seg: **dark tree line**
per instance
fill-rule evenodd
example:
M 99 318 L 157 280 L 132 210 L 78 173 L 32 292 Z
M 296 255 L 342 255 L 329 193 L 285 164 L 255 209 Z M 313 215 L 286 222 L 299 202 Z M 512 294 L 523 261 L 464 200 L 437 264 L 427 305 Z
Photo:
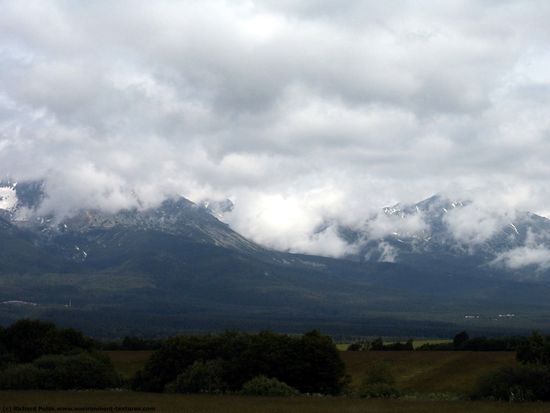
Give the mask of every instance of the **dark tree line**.
M 182 336 L 159 340 L 128 337 L 117 343 L 98 343 L 76 330 L 56 327 L 53 323 L 33 320 L 21 320 L 6 328 L 0 327 L 0 389 L 83 389 L 119 387 L 123 384 L 110 359 L 99 351 L 110 347 L 129 350 L 156 348 L 144 369 L 136 374 L 131 384 L 135 390 L 156 392 L 171 391 L 186 393 L 208 392 L 213 393 L 228 392 L 255 395 L 286 396 L 303 393 L 340 394 L 349 382 L 343 361 L 331 338 L 314 331 L 299 337 L 267 332 L 256 334 L 229 332 L 216 335 Z M 514 401 L 550 400 L 550 337 L 535 333 L 530 337 L 486 338 L 482 337 L 472 338 L 465 332 L 459 332 L 451 342 L 424 346 L 424 350 L 516 351 L 518 366 L 501 368 L 481 378 L 471 396 L 475 399 L 492 399 Z M 372 366 L 358 394 L 362 397 L 398 397 L 399 393 L 387 368 Z M 349 349 L 384 351 L 413 349 L 413 341 L 385 344 L 381 338 L 368 342 L 353 343 L 357 347 Z
M 347 351 L 451 351 L 521 351 L 525 348 L 529 348 L 531 344 L 528 337 L 522 336 L 514 336 L 497 338 L 487 337 L 475 337 L 471 338 L 465 330 L 456 334 L 452 341 L 440 343 L 427 343 L 415 349 L 413 343 L 412 339 L 402 342 L 385 343 L 380 337 L 371 341 L 367 340 L 363 340 L 352 343 L 348 346 Z
M 126 336 L 120 341 L 111 341 L 107 342 L 99 343 L 100 348 L 103 350 L 108 350 L 112 351 L 121 350 L 131 351 L 152 350 L 157 350 L 161 347 L 164 342 L 164 339 L 157 339 L 137 337 Z
M 268 332 L 253 334 L 229 332 L 220 335 L 190 336 L 175 337 L 166 341 L 158 351 L 154 353 L 144 369 L 136 375 L 133 385 L 135 390 L 161 392 L 174 387 L 178 388 L 177 382 L 182 383 L 196 371 L 204 377 L 209 377 L 210 382 L 219 381 L 219 390 L 235 392 L 242 390 L 244 384 L 259 376 L 264 376 L 275 379 L 303 393 L 339 394 L 346 382 L 345 366 L 332 340 L 315 330 L 300 337 L 296 337 Z
M 452 342 L 447 343 L 425 344 L 417 349 L 421 351 L 427 350 L 428 351 L 516 351 L 527 344 L 529 340 L 529 337 L 519 336 L 515 336 L 498 338 L 478 337 L 470 338 L 466 331 L 462 331 L 455 335 Z
M 410 339 L 405 342 L 400 342 L 384 343 L 382 338 L 380 337 L 372 341 L 364 340 L 353 343 L 348 346 L 347 351 L 414 351 L 413 341 L 414 340 Z
M 121 383 L 109 358 L 96 351 L 96 343 L 77 330 L 58 328 L 52 323 L 35 320 L 21 320 L 6 328 L 0 327 L 0 389 L 79 389 L 116 387 Z
M 11 361 L 18 363 L 30 362 L 41 356 L 48 354 L 61 354 L 68 353 L 72 351 L 88 351 L 95 347 L 94 341 L 86 337 L 80 332 L 76 330 L 68 328 L 58 328 L 52 323 L 43 321 L 23 319 L 6 328 L 0 327 L 0 354 L 4 363 Z
M 550 401 L 550 337 L 535 333 L 530 337 L 525 339 L 518 346 L 516 356 L 521 366 L 509 367 L 503 367 L 480 378 L 472 395 L 473 399 L 491 399 L 522 402 L 527 401 Z

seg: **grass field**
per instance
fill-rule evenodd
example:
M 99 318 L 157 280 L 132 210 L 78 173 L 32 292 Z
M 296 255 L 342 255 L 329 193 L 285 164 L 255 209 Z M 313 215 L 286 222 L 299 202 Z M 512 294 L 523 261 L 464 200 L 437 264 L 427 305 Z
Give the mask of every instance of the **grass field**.
M 265 398 L 230 396 L 157 394 L 107 391 L 54 391 L 50 392 L 40 391 L 0 391 L 0 411 L 16 411 L 16 407 L 35 407 L 42 406 L 44 410 L 25 410 L 29 411 L 46 411 L 49 406 L 53 411 L 71 411 L 88 412 L 108 411 L 113 407 L 112 411 L 146 411 L 178 413 L 209 413 L 213 412 L 232 413 L 337 413 L 462 413 L 466 412 L 477 413 L 549 413 L 550 405 L 539 403 L 512 404 L 489 402 L 467 402 L 398 400 L 368 400 L 348 398 L 320 397 Z
M 125 379 L 130 379 L 139 370 L 143 367 L 153 352 L 154 351 L 106 351 L 105 353 L 110 357 L 114 364 L 116 369 Z
M 370 364 L 376 362 L 386 362 L 396 377 L 398 387 L 408 394 L 408 398 L 397 400 L 369 400 L 347 397 L 318 397 L 262 398 L 225 395 L 184 395 L 139 393 L 124 391 L 0 391 L 0 412 L 31 411 L 75 411 L 82 412 L 117 411 L 134 412 L 139 411 L 205 413 L 215 412 L 230 413 L 330 413 L 336 412 L 349 413 L 456 413 L 460 412 L 483 413 L 550 413 L 550 404 L 538 403 L 510 404 L 506 403 L 438 400 L 428 400 L 435 397 L 449 398 L 466 394 L 479 375 L 496 367 L 516 364 L 514 353 L 494 352 L 420 352 L 342 352 L 342 357 L 352 378 L 353 384 L 357 385 Z M 153 352 L 147 351 L 112 351 L 107 353 L 113 361 L 116 368 L 125 378 L 129 378 L 143 366 Z M 32 408 L 42 406 L 42 410 L 16 410 L 16 406 Z
M 461 395 L 469 393 L 478 376 L 501 366 L 516 364 L 515 353 L 507 352 L 437 352 L 421 351 L 415 352 L 385 351 L 383 352 L 342 352 L 341 356 L 345 363 L 347 372 L 352 376 L 352 384 L 357 386 L 371 363 L 380 362 L 387 363 L 396 378 L 398 387 L 406 393 L 444 393 Z M 113 351 L 107 353 L 113 361 L 117 370 L 126 378 L 130 378 L 138 370 L 142 367 L 150 356 L 151 351 Z
M 397 386 L 403 391 L 409 393 L 440 393 L 467 394 L 479 376 L 500 366 L 515 365 L 515 353 L 509 352 L 464 352 L 424 351 L 413 352 L 399 351 L 384 351 L 382 352 L 342 352 L 341 355 L 346 364 L 347 371 L 352 377 L 352 384 L 357 385 L 370 365 L 376 362 L 384 362 L 389 366 L 397 381 Z

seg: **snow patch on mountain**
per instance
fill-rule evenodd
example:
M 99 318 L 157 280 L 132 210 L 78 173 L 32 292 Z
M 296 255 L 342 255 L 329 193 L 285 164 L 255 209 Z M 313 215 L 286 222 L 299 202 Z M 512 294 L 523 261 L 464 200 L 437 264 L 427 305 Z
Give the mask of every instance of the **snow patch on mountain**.
M 420 211 L 410 214 L 404 211 L 397 206 L 389 208 L 384 208 L 383 213 L 379 213 L 370 218 L 366 223 L 366 237 L 369 239 L 381 239 L 389 235 L 393 235 L 405 237 L 416 237 L 429 231 L 429 227 L 425 220 L 424 214 Z
M 0 210 L 4 210 L 9 212 L 13 212 L 16 208 L 18 203 L 16 188 L 16 183 L 10 185 L 4 186 L 0 186 Z
M 433 196 L 415 204 L 399 204 L 379 209 L 376 213 L 366 208 L 363 222 L 355 219 L 344 222 L 330 213 L 318 214 L 316 208 L 307 208 L 283 197 L 264 198 L 258 210 L 258 203 L 246 202 L 236 205 L 230 200 L 209 200 L 196 204 L 182 197 L 167 199 L 155 207 L 138 207 L 122 209 L 115 212 L 98 209 L 84 209 L 60 218 L 43 212 L 42 202 L 49 197 L 41 182 L 22 182 L 18 185 L 3 181 L 0 185 L 0 213 L 17 226 L 34 231 L 47 242 L 66 233 L 72 234 L 79 244 L 66 249 L 75 260 L 86 260 L 89 253 L 93 255 L 93 250 L 83 241 L 84 235 L 96 230 L 126 229 L 161 232 L 240 251 L 260 251 L 265 247 L 285 251 L 359 260 L 389 262 L 410 262 L 448 259 L 469 261 L 519 272 L 524 268 L 550 269 L 550 220 L 531 213 L 517 211 L 494 203 L 490 205 L 438 195 Z M 247 234 L 254 242 L 233 231 L 228 224 L 249 228 Z M 251 218 L 245 222 L 238 221 L 244 214 L 234 214 L 237 208 L 250 208 L 244 215 Z

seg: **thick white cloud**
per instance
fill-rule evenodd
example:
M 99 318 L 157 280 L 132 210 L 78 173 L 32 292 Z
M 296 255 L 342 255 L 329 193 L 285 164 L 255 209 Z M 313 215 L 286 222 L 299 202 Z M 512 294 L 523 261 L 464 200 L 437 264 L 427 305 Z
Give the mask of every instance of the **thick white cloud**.
M 524 267 L 533 266 L 542 269 L 546 269 L 550 268 L 550 249 L 539 246 L 535 246 L 533 247 L 518 247 L 499 255 L 492 263 L 496 265 L 502 265 L 511 269 L 519 269 Z
M 377 245 L 377 249 L 371 252 L 375 252 L 380 254 L 379 262 L 390 262 L 392 263 L 395 262 L 398 256 L 398 251 L 388 243 L 383 241 Z M 368 253 L 366 259 L 370 259 Z
M 331 1 L 95 1 L 5 1 L 0 3 L 0 175 L 20 179 L 45 178 L 50 196 L 44 208 L 67 214 L 84 205 L 112 210 L 133 205 L 154 206 L 167 196 L 181 193 L 195 200 L 232 198 L 237 206 L 226 218 L 236 229 L 262 243 L 279 248 L 336 255 L 347 252 L 331 223 L 341 222 L 358 228 L 373 211 L 396 202 L 416 201 L 439 191 L 474 200 L 488 210 L 496 203 L 510 211 L 519 208 L 549 214 L 550 96 L 550 52 L 550 3 L 542 0 L 506 1 L 351 1 L 344 4 Z M 461 241 L 482 241 L 497 224 L 471 211 L 473 216 L 457 215 L 449 219 Z
M 430 230 L 429 226 L 425 221 L 422 213 L 417 213 L 410 215 L 406 215 L 402 216 L 398 215 L 388 215 L 382 212 L 380 212 L 369 219 L 366 225 L 366 233 L 369 239 L 382 239 L 391 234 L 403 237 L 409 237 L 421 235 L 421 234 Z
M 533 267 L 539 270 L 547 270 L 550 266 L 550 250 L 544 245 L 543 240 L 539 239 L 533 232 L 529 231 L 527 235 L 526 245 L 511 249 L 500 254 L 493 260 L 491 264 L 498 267 L 499 266 L 514 270 L 521 269 L 525 267 Z
M 485 242 L 493 237 L 506 226 L 513 222 L 514 218 L 513 212 L 508 212 L 507 208 L 501 209 L 490 209 L 486 208 L 482 205 L 472 203 L 458 208 L 452 209 L 444 216 L 444 220 L 456 240 L 460 243 L 469 246 L 474 246 Z

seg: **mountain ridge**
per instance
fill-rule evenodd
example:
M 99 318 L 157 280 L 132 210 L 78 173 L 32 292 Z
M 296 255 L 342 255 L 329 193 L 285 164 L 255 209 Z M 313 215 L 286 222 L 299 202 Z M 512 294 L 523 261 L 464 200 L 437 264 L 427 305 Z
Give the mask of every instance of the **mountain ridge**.
M 0 309 L 0 323 L 19 317 L 35 315 L 94 330 L 97 334 L 111 335 L 122 329 L 166 335 L 177 330 L 240 327 L 258 329 L 271 327 L 283 330 L 324 326 L 334 332 L 346 330 L 369 333 L 369 319 L 381 332 L 385 323 L 388 333 L 393 334 L 397 324 L 402 332 L 414 327 L 417 336 L 458 329 L 467 322 L 470 327 L 507 331 L 520 328 L 550 328 L 541 317 L 550 313 L 550 306 L 544 298 L 550 293 L 550 285 L 543 280 L 519 281 L 503 276 L 500 269 L 480 265 L 466 255 L 453 260 L 443 254 L 436 254 L 438 261 L 420 259 L 391 262 L 339 259 L 274 251 L 260 246 L 244 238 L 218 219 L 206 207 L 182 198 L 164 201 L 158 208 L 147 210 L 125 210 L 113 213 L 87 209 L 59 222 L 50 217 L 35 217 L 26 221 L 11 213 L 11 219 L 0 219 L 0 292 Z M 25 302 L 37 304 L 32 306 L 15 306 L 10 302 Z M 515 314 L 509 319 L 498 319 L 498 314 Z M 472 314 L 480 317 L 466 321 L 465 316 Z

